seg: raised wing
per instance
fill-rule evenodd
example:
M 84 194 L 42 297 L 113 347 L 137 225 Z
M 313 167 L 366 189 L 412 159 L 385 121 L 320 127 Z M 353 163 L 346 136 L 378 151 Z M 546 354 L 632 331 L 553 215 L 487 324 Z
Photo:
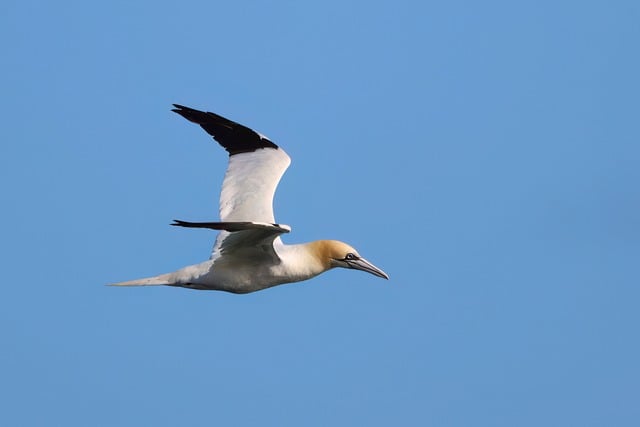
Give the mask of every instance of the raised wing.
M 273 208 L 273 197 L 279 181 L 290 163 L 290 158 L 284 151 L 266 137 L 249 128 L 213 113 L 205 112 L 174 104 L 176 108 L 172 110 L 188 120 L 198 124 L 229 152 L 229 162 L 223 183 L 220 198 L 220 219 L 224 222 L 252 222 L 275 223 Z

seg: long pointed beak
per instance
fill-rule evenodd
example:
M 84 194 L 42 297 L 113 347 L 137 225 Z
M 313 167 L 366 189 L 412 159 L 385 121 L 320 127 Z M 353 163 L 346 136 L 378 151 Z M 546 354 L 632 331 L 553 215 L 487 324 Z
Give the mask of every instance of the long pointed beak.
M 354 261 L 348 261 L 348 264 L 351 268 L 356 269 L 370 273 L 374 275 L 388 280 L 389 276 L 383 271 L 365 259 L 364 258 L 360 258 Z

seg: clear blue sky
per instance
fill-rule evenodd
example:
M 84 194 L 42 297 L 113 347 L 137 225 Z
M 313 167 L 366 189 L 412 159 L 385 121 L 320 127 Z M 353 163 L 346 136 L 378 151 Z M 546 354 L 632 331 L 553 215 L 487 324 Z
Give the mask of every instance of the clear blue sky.
M 2 296 L 0 300 L 0 425 L 126 426 L 640 426 L 640 166 L 640 7 L 636 1 L 266 2 L 48 1 L 8 0 L 0 8 L 0 43 L 2 47 L 0 148 Z M 118 289 L 103 284 L 169 271 L 208 258 L 213 232 L 170 228 L 171 219 L 214 220 L 227 155 L 205 133 L 168 110 L 174 102 L 217 112 L 259 130 L 284 147 L 294 160 L 276 194 L 276 219 L 293 227 L 287 243 L 334 237 L 348 242 L 391 275 L 389 282 L 354 271 L 332 271 L 314 280 L 242 296 L 167 288 Z

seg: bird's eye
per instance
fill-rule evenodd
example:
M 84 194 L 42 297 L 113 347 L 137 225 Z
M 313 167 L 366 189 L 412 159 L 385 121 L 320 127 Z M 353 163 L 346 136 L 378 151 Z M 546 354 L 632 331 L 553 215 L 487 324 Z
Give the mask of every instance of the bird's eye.
M 355 260 L 358 258 L 352 253 L 348 253 L 345 257 L 344 259 L 347 260 Z

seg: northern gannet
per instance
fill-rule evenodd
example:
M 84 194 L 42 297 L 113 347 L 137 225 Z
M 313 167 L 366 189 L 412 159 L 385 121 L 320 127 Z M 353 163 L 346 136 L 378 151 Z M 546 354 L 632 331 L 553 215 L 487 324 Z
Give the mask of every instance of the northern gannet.
M 160 285 L 206 290 L 218 290 L 241 294 L 257 291 L 282 284 L 306 280 L 335 267 L 340 267 L 360 270 L 388 279 L 387 274 L 360 256 L 356 250 L 348 244 L 334 240 L 322 240 L 301 244 L 285 245 L 279 235 L 290 232 L 291 227 L 275 222 L 272 204 L 277 185 L 290 163 L 290 158 L 283 150 L 265 136 L 249 128 L 214 113 L 201 111 L 175 104 L 173 111 L 190 121 L 199 125 L 219 143 L 229 154 L 229 161 L 221 190 L 219 210 L 220 222 L 188 222 L 174 219 L 173 226 L 219 230 L 210 259 L 201 263 L 184 267 L 176 271 L 151 277 L 117 283 L 112 286 L 137 286 Z

